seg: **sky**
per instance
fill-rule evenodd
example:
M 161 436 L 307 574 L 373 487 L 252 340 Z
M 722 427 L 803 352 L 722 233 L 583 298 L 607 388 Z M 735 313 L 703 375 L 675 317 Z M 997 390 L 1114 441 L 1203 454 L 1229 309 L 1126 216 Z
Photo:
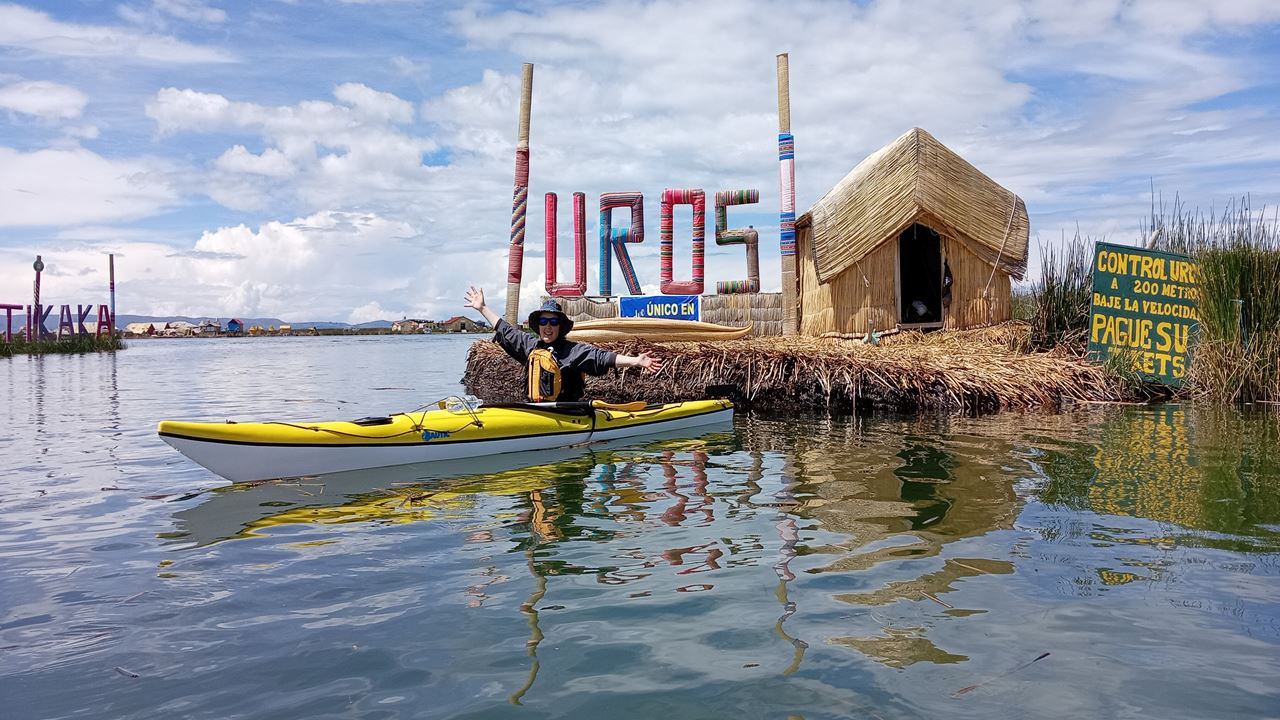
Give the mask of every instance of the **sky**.
M 518 4 L 397 0 L 128 0 L 0 4 L 0 303 L 30 303 L 35 254 L 44 256 L 43 303 L 103 303 L 107 297 L 107 253 L 116 254 L 118 313 L 358 322 L 406 317 L 441 319 L 461 313 L 466 286 L 479 285 L 500 314 L 504 303 L 521 66 L 534 63 L 530 196 L 521 308 L 535 307 L 544 284 L 543 195 L 559 194 L 559 280 L 572 279 L 570 193 L 586 192 L 589 292 L 597 290 L 597 216 L 600 193 L 638 190 L 645 194 L 646 241 L 629 247 L 644 291 L 659 292 L 658 200 L 664 188 L 760 189 L 760 204 L 732 208 L 729 223 L 759 228 L 763 290 L 779 289 L 776 54 L 789 52 L 798 213 L 809 207 L 865 157 L 912 127 L 922 127 L 1026 202 L 1031 217 L 1032 274 L 1041 251 L 1076 233 L 1114 242 L 1136 242 L 1154 201 L 1217 212 L 1246 196 L 1256 210 L 1280 204 L 1280 3 L 1273 0 L 1028 0 L 1014 1 L 892 0 L 574 1 Z M 744 251 L 708 242 L 706 284 L 745 277 Z M 689 278 L 690 213 L 676 210 L 676 279 Z M 615 268 L 614 293 L 627 292 Z

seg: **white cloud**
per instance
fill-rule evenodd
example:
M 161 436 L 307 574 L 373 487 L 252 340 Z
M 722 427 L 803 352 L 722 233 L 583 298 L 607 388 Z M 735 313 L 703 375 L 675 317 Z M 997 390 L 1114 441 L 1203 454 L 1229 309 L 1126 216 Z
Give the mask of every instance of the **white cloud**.
M 410 123 L 415 115 L 412 104 L 390 93 L 377 91 L 358 83 L 345 83 L 337 87 L 334 92 L 335 98 L 351 107 L 354 112 L 364 118 L 375 121 L 396 124 Z
M 429 75 L 431 66 L 429 62 L 414 60 L 402 55 L 398 55 L 391 59 L 392 66 L 400 75 L 421 79 L 426 79 Z
M 98 138 L 100 134 L 99 128 L 94 125 L 81 125 L 77 126 L 66 126 L 61 129 L 65 136 L 72 139 L 83 139 L 90 140 Z
M 405 311 L 398 312 L 384 309 L 378 301 L 372 301 L 352 310 L 345 321 L 353 325 L 382 320 L 397 320 L 408 316 Z
M 334 89 L 337 102 L 305 101 L 292 106 L 271 106 L 230 100 L 222 95 L 172 88 L 162 89 L 146 106 L 146 114 L 156 122 L 160 133 L 246 131 L 259 132 L 266 149 L 255 159 L 244 149 L 229 148 L 213 165 L 220 174 L 209 179 L 206 193 L 231 207 L 254 207 L 253 202 L 267 198 L 288 199 L 310 211 L 333 207 L 357 207 L 395 213 L 422 202 L 438 171 L 424 165 L 423 156 L 440 148 L 435 139 L 412 134 L 399 126 L 412 122 L 415 113 L 413 105 L 395 95 L 350 82 Z M 276 179 L 274 185 L 263 178 Z
M 48 120 L 66 120 L 80 117 L 88 100 L 86 95 L 74 87 L 47 81 L 24 81 L 0 87 L 0 107 Z
M 198 0 L 153 0 L 152 6 L 157 11 L 179 19 L 200 23 L 217 24 L 224 22 L 227 17 L 226 12 L 219 8 L 213 7 Z
M 68 23 L 56 20 L 46 13 L 15 5 L 1 5 L 0 10 L 0 47 L 12 47 L 47 55 L 77 57 L 109 58 L 159 63 L 222 63 L 235 61 L 231 54 L 219 49 L 191 44 L 169 36 L 145 33 L 115 26 Z
M 81 148 L 49 149 L 28 153 L 0 146 L 0 226 L 67 225 L 132 219 L 148 216 L 176 202 L 178 196 L 165 177 L 166 168 L 156 161 L 135 159 L 113 160 Z
M 231 173 L 243 173 L 278 178 L 290 177 L 297 170 L 281 151 L 269 147 L 261 155 L 251 153 L 242 145 L 235 145 L 220 156 L 215 162 L 216 168 Z

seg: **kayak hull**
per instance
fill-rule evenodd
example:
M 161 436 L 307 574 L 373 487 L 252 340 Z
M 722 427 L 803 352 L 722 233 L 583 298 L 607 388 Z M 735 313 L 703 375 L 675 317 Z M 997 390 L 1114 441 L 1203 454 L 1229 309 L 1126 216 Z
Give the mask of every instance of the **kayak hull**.
M 435 410 L 427 412 L 393 415 L 384 424 L 364 425 L 353 422 L 292 423 L 206 423 L 162 421 L 157 431 L 165 442 L 196 463 L 233 482 L 325 474 L 355 470 L 560 448 L 595 441 L 608 441 L 731 423 L 734 407 L 725 399 L 676 403 L 640 409 L 595 408 L 567 413 L 548 407 L 481 407 L 472 411 Z

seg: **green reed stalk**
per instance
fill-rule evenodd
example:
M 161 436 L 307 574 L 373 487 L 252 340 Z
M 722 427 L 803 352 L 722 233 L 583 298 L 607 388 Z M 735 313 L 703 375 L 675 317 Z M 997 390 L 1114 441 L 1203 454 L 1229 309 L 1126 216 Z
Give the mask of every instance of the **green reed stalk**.
M 1149 241 L 1153 246 L 1191 254 L 1200 267 L 1198 280 L 1200 328 L 1191 369 L 1191 385 L 1196 392 L 1218 402 L 1280 401 L 1280 225 L 1275 214 L 1269 222 L 1262 211 L 1253 214 L 1246 200 L 1232 205 L 1220 216 L 1184 210 L 1177 202 L 1170 213 L 1153 213 Z
M 1031 290 L 1035 309 L 1031 319 L 1033 343 L 1038 347 L 1066 345 L 1082 351 L 1087 334 L 1092 288 L 1092 272 L 1091 261 L 1093 241 L 1080 235 L 1078 231 L 1072 240 L 1057 247 L 1041 246 L 1041 277 Z
M 15 337 L 12 342 L 6 342 L 0 334 L 0 357 L 10 357 L 21 354 L 39 355 L 44 354 L 73 354 L 93 352 L 111 352 L 125 348 L 124 343 L 117 337 L 89 335 L 74 335 L 59 340 L 54 336 L 32 342 Z

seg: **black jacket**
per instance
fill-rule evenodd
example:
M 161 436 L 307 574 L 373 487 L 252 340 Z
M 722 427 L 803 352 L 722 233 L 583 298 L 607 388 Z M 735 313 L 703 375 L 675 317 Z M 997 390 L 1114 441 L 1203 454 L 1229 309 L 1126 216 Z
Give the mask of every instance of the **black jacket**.
M 585 392 L 584 373 L 596 376 L 604 374 L 616 365 L 616 353 L 598 348 L 588 344 L 574 342 L 562 337 L 549 345 L 538 338 L 511 325 L 504 319 L 500 319 L 495 326 L 494 340 L 513 358 L 519 362 L 527 365 L 529 353 L 538 348 L 549 348 L 561 370 L 561 393 L 558 399 L 562 401 L 581 401 Z

